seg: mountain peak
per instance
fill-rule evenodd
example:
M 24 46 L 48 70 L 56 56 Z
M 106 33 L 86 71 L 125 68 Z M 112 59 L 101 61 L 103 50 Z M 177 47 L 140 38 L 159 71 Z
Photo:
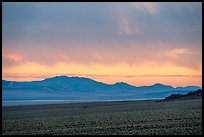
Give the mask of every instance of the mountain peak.
M 172 87 L 172 86 L 159 83 L 156 83 L 150 86 L 157 87 Z
M 117 89 L 121 89 L 132 90 L 134 89 L 137 88 L 124 82 L 118 82 L 114 84 L 113 85 L 113 86 L 119 88 Z
M 62 76 L 57 76 L 49 78 L 47 78 L 44 80 L 51 79 L 67 79 L 71 78 L 84 79 L 89 79 L 84 77 L 72 76 L 71 77 L 64 75 L 60 75 Z
M 156 83 L 151 86 L 166 86 L 160 83 Z
M 60 75 L 62 76 L 57 76 L 51 78 L 68 78 L 68 76 L 64 75 Z
M 114 84 L 112 85 L 119 86 L 123 86 L 136 87 L 134 86 L 124 82 L 117 82 Z
M 64 75 L 60 76 L 56 76 L 44 79 L 43 81 L 52 80 L 53 80 L 66 79 L 70 77 Z
M 115 85 L 117 84 L 118 85 L 123 85 L 124 84 L 125 85 L 129 85 L 127 83 L 123 82 L 116 82 Z

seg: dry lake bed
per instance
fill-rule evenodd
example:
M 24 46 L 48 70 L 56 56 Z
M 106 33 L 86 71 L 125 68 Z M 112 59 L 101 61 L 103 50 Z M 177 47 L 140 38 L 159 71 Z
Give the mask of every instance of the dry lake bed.
M 185 100 L 162 102 L 157 102 L 156 100 L 130 101 L 121 101 L 90 103 L 49 104 L 45 105 L 16 106 L 8 107 L 2 107 L 2 134 L 6 135 L 19 134 L 17 135 L 30 134 L 52 134 L 69 135 L 74 134 L 79 135 L 83 134 L 94 135 L 104 134 L 113 135 L 113 134 L 120 135 L 168 135 L 202 135 L 202 99 L 193 99 L 191 100 Z

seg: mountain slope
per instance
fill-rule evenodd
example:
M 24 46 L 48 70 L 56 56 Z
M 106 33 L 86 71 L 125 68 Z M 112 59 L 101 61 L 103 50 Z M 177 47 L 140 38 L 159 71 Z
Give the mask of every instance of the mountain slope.
M 112 85 L 112 87 L 116 89 L 130 90 L 135 90 L 136 88 L 136 87 L 123 82 L 118 82 Z
M 8 81 L 2 80 L 2 88 L 5 89 L 32 89 L 45 90 L 52 91 L 50 90 L 69 91 L 87 91 L 106 90 L 131 90 L 135 89 L 135 87 L 127 84 L 125 83 L 118 83 L 111 85 L 96 81 L 88 78 L 80 77 L 73 77 L 61 76 L 57 76 L 55 77 L 46 79 L 41 81 L 23 82 Z
M 202 98 L 202 90 L 199 89 L 199 90 L 193 92 L 189 92 L 189 93 L 183 95 L 181 94 L 173 94 L 169 96 L 164 99 L 166 101 L 177 100 L 181 100 L 194 99 L 198 99 Z
M 145 86 L 137 87 L 137 91 L 144 92 L 160 92 L 163 91 L 161 92 L 167 91 L 171 91 L 176 89 L 172 87 L 172 86 L 160 84 L 161 83 L 156 83 L 156 84 L 149 86 Z

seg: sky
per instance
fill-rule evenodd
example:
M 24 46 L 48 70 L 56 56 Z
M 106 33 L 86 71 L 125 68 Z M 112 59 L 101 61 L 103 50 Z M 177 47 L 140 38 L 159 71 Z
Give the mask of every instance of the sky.
M 71 2 L 63 3 L 51 2 L 47 3 L 39 2 L 20 3 L 12 2 L 2 2 L 2 79 L 17 81 L 26 81 L 41 80 L 45 78 L 60 75 L 88 77 L 98 81 L 110 84 L 122 81 L 135 86 L 150 85 L 158 83 L 175 86 L 184 86 L 193 85 L 202 86 L 202 2 L 155 2 L 117 2 L 99 3 L 85 2 L 77 3 Z

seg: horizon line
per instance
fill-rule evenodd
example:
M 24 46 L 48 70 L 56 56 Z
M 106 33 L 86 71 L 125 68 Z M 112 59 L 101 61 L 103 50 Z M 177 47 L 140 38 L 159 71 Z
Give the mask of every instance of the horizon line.
M 55 76 L 44 78 L 41 80 L 26 81 L 17 81 L 13 80 L 15 81 L 11 80 L 7 80 L 2 78 L 2 80 L 6 81 L 15 82 L 29 82 L 42 81 L 46 79 L 48 79 L 56 77 L 63 77 L 63 76 L 72 78 L 72 77 L 87 78 L 93 80 L 97 82 L 101 82 L 99 81 L 98 81 L 92 78 L 81 76 L 73 76 L 61 75 L 57 75 Z M 170 86 L 174 88 L 183 87 L 188 87 L 186 86 L 174 86 L 170 85 L 157 82 L 153 83 L 155 84 L 145 85 L 139 86 L 135 86 L 123 81 L 120 81 L 116 82 L 112 84 L 107 84 L 109 85 L 113 85 L 117 83 L 123 83 L 127 84 L 131 86 L 137 87 L 148 86 L 152 86 L 158 84 L 165 85 L 166 86 Z M 187 85 L 190 86 L 196 86 L 198 85 Z M 201 86 L 198 86 L 198 87 L 202 88 L 202 84 Z M 108 83 L 102 82 L 100 83 L 104 83 L 106 84 Z

